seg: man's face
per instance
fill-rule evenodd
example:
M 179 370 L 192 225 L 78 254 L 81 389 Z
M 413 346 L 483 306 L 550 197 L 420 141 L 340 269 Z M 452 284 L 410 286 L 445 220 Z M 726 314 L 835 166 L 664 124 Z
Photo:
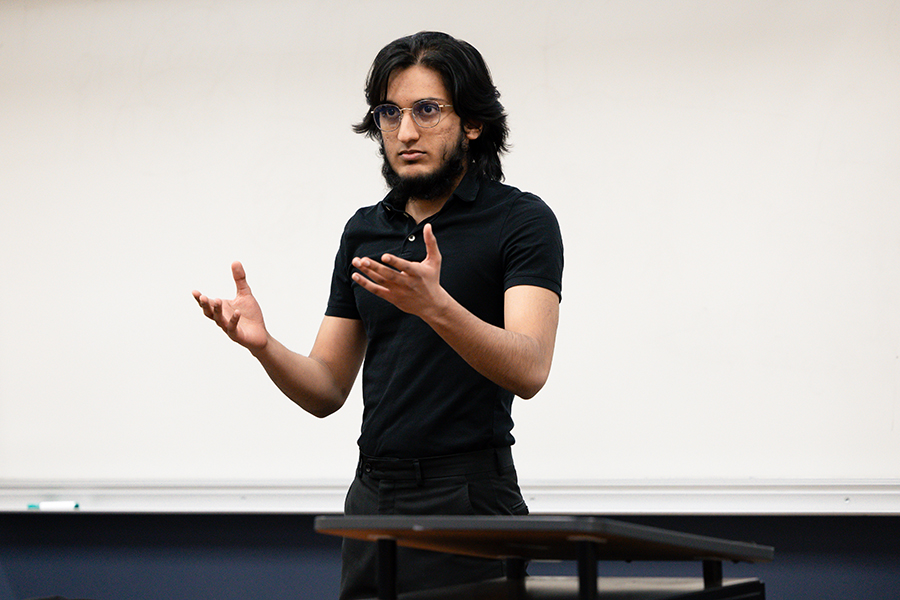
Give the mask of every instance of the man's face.
M 462 127 L 459 117 L 452 108 L 446 107 L 442 109 L 442 117 L 437 126 L 425 129 L 416 123 L 409 111 L 404 111 L 399 128 L 389 132 L 381 132 L 385 160 L 401 182 L 428 181 L 441 172 L 451 158 L 459 158 L 460 149 L 467 147 L 467 141 L 477 138 L 481 128 Z M 433 100 L 441 104 L 453 104 L 439 74 L 431 69 L 418 64 L 395 72 L 390 77 L 385 101 L 401 108 L 409 108 L 421 100 Z M 463 157 L 463 173 L 466 164 Z

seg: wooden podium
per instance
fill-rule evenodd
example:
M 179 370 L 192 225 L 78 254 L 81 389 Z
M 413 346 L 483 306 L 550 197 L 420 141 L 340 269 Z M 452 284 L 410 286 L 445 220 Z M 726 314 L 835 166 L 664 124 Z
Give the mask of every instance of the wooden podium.
M 469 600 L 557 600 L 577 598 L 581 600 L 612 599 L 764 599 L 764 584 L 757 579 L 723 580 L 723 562 L 764 562 L 772 560 L 775 551 L 771 547 L 676 532 L 604 518 L 554 516 L 319 516 L 314 525 L 316 532 L 378 543 L 378 600 L 397 600 L 396 573 L 397 546 L 507 560 L 509 576 L 505 579 L 401 595 L 404 600 L 439 600 L 457 598 Z M 696 561 L 702 563 L 702 578 L 675 579 L 665 578 L 598 578 L 598 560 L 625 561 Z M 529 560 L 577 560 L 578 578 L 525 577 L 525 563 Z

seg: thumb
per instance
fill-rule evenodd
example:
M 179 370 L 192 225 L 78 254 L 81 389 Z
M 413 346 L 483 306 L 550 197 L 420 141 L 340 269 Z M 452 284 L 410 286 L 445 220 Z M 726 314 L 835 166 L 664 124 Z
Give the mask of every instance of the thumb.
M 246 280 L 246 275 L 243 266 L 239 261 L 235 261 L 231 266 L 233 276 L 238 294 L 250 294 L 250 288 Z
M 426 260 L 430 259 L 435 260 L 440 264 L 441 257 L 436 238 L 433 232 L 432 224 L 427 224 L 423 229 L 423 238 L 426 248 Z

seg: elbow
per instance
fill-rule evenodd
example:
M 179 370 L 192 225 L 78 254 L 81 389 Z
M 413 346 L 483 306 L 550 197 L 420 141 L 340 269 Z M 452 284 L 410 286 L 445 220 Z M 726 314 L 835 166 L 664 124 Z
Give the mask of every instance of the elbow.
M 337 411 L 337 408 L 327 407 L 318 407 L 314 409 L 306 409 L 310 414 L 320 419 L 324 419 L 332 414 Z
M 526 400 L 533 398 L 544 386 L 549 376 L 549 366 L 544 369 L 536 369 L 529 373 L 519 383 L 513 391 L 519 397 Z
M 523 388 L 515 392 L 517 396 L 523 399 L 528 400 L 532 398 L 542 389 L 543 385 L 538 385 L 534 386 L 524 387 Z
M 530 360 L 526 360 L 518 372 L 515 387 L 512 391 L 519 397 L 523 399 L 531 399 L 543 388 L 549 377 L 553 360 L 553 345 L 552 340 L 550 343 L 536 344 Z
M 301 400 L 294 400 L 295 403 L 310 414 L 320 419 L 327 417 L 336 412 L 343 406 L 346 397 L 337 396 L 330 398 L 319 398 L 312 401 L 308 398 Z
M 297 390 L 297 395 L 291 398 L 296 404 L 315 417 L 322 419 L 338 411 L 344 404 L 350 393 L 353 381 L 343 384 L 333 376 L 332 372 L 327 365 L 317 360 L 313 359 L 321 368 L 320 373 L 322 377 L 312 378 L 317 384 L 301 390 Z

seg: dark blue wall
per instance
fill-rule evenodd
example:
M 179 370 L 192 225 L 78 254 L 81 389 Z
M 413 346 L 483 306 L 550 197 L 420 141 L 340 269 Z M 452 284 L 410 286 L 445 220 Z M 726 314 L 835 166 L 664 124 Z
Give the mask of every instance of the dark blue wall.
M 53 595 L 100 600 L 174 600 L 321 599 L 337 597 L 340 539 L 314 534 L 312 515 L 146 515 L 2 513 L 0 517 L 0 600 L 18 600 Z M 766 583 L 768 599 L 781 600 L 804 598 L 900 598 L 900 517 L 640 517 L 616 516 L 622 519 L 681 531 L 775 546 L 776 561 L 762 565 L 725 565 L 725 577 L 758 577 Z M 651 576 L 700 576 L 700 566 L 688 563 L 600 563 L 600 575 Z M 575 574 L 573 563 L 536 563 L 529 569 L 532 574 Z

